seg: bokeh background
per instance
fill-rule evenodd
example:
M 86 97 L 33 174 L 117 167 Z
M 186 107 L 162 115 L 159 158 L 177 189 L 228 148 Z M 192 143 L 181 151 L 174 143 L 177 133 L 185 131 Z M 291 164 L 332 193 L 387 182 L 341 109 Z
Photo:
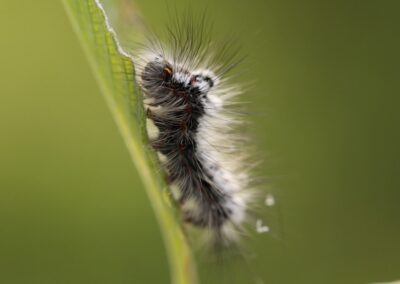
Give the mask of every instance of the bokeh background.
M 367 283 L 400 279 L 400 91 L 400 25 L 398 1 L 284 1 L 254 0 L 248 1 L 210 0 L 190 3 L 195 10 L 207 7 L 218 37 L 234 33 L 248 58 L 242 80 L 255 82 L 247 96 L 256 145 L 264 158 L 261 171 L 269 180 L 268 184 L 275 192 L 279 207 L 278 213 L 265 214 L 263 221 L 278 224 L 271 234 L 253 235 L 247 240 L 248 262 L 233 261 L 220 267 L 201 262 L 201 283 L 254 283 L 257 274 L 266 283 Z M 92 74 L 60 1 L 4 1 L 0 3 L 0 200 L 0 283 L 10 284 L 25 283 L 169 283 L 169 273 L 160 232 L 141 183 Z M 148 24 L 159 28 L 168 19 L 165 0 L 137 0 L 136 4 Z M 167 1 L 175 7 L 187 6 L 187 1 Z

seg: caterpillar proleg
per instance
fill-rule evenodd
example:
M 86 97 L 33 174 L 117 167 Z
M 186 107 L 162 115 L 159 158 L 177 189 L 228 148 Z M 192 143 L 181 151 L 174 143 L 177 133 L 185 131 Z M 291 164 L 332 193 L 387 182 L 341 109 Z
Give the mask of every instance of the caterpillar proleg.
M 240 61 L 232 41 L 228 40 L 218 44 L 210 39 L 210 27 L 204 17 L 198 20 L 189 12 L 185 17 L 177 20 L 167 28 L 167 38 L 150 37 L 140 49 L 139 56 L 135 59 L 136 76 L 145 97 L 145 104 L 148 120 L 148 131 L 152 146 L 158 154 L 170 186 L 172 195 L 179 205 L 184 221 L 207 232 L 213 244 L 221 246 L 228 246 L 238 241 L 244 232 L 244 224 L 249 218 L 254 192 L 252 188 L 250 171 L 253 163 L 249 163 L 246 139 L 239 130 L 243 124 L 243 115 L 236 111 L 236 97 L 242 94 L 240 86 L 235 83 L 232 77 L 232 70 Z

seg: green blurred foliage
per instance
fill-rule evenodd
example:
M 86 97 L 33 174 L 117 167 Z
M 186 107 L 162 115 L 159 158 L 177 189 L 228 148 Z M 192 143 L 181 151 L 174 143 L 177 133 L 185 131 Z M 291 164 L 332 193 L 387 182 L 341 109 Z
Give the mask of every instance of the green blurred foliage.
M 264 155 L 262 175 L 270 178 L 280 206 L 279 218 L 277 234 L 253 236 L 248 239 L 249 269 L 241 260 L 219 268 L 206 264 L 200 265 L 203 283 L 252 283 L 252 269 L 267 283 L 366 283 L 400 278 L 400 177 L 399 84 L 400 70 L 399 5 L 397 1 L 237 1 L 220 0 L 191 3 L 195 10 L 207 7 L 218 37 L 234 33 L 248 57 L 242 80 L 256 82 L 244 100 L 249 101 L 250 118 L 257 146 Z M 164 249 L 154 216 L 139 179 L 89 68 L 85 57 L 60 2 L 52 0 L 26 1 L 3 1 L 0 5 L 0 81 L 0 283 L 168 283 L 169 279 Z M 149 25 L 160 30 L 168 18 L 165 1 L 148 1 L 136 1 Z M 172 1 L 179 8 L 184 1 Z

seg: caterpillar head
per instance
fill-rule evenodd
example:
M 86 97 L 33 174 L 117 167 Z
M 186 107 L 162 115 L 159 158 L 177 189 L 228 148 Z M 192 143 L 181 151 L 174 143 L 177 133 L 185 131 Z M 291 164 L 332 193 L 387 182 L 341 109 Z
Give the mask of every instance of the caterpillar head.
M 171 64 L 161 56 L 156 56 L 147 62 L 141 73 L 142 86 L 146 89 L 158 89 L 161 87 L 165 87 L 171 90 L 188 91 L 194 95 L 200 94 L 205 95 L 218 84 L 218 78 L 212 71 L 205 69 L 197 70 L 192 72 L 181 67 L 177 64 Z

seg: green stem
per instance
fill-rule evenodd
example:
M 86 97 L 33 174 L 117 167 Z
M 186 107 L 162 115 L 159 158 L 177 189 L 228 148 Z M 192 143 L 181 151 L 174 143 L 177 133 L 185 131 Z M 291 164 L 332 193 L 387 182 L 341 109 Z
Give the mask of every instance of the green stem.
M 193 284 L 197 283 L 196 267 L 191 250 L 184 235 L 179 218 L 174 209 L 163 194 L 166 184 L 158 170 L 159 166 L 154 152 L 150 150 L 145 125 L 146 119 L 141 94 L 136 88 L 133 63 L 131 57 L 123 51 L 109 23 L 103 8 L 98 0 L 63 0 L 65 6 L 76 33 L 79 37 L 99 85 L 120 131 L 134 163 L 140 175 L 160 226 L 166 248 L 171 273 L 172 283 L 181 284 Z

